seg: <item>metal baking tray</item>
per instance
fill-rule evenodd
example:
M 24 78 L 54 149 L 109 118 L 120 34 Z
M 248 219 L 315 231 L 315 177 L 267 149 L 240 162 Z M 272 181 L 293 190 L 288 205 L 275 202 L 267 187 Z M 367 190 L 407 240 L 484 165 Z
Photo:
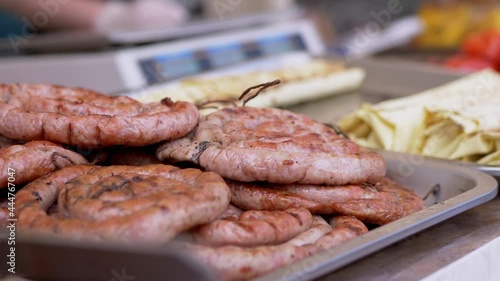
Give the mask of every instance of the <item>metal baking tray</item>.
M 307 258 L 289 266 L 257 279 L 259 281 L 283 280 L 290 281 L 299 281 L 312 280 L 334 271 L 346 265 L 371 254 L 405 238 L 467 210 L 493 199 L 498 194 L 497 181 L 491 176 L 477 170 L 447 162 L 415 155 L 390 152 L 380 152 L 387 161 L 388 176 L 412 188 L 422 197 L 433 191 L 426 201 L 427 208 L 421 211 L 383 226 L 374 229 L 363 235 L 331 249 Z M 432 188 L 439 183 L 439 189 Z
M 460 161 L 443 159 L 439 158 L 431 158 L 435 161 L 446 163 L 451 163 L 456 165 L 460 165 L 460 166 L 472 168 L 488 174 L 500 180 L 500 166 L 494 165 L 483 165 L 471 162 Z
M 256 279 L 260 281 L 275 280 L 312 280 L 342 267 L 429 227 L 494 198 L 497 193 L 497 181 L 488 174 L 469 168 L 415 155 L 386 152 L 382 152 L 387 162 L 388 176 L 412 188 L 422 197 L 430 193 L 426 201 L 427 208 L 419 212 L 383 226 L 378 227 L 363 235 L 347 242 L 335 248 L 315 255 Z M 84 243 L 50 238 L 17 235 L 16 240 L 16 273 L 39 281 L 48 280 L 54 281 L 113 280 L 217 280 L 209 269 L 167 246 L 152 249 L 131 245 L 123 245 Z M 7 234 L 3 228 L 0 232 L 0 252 L 8 253 L 9 247 L 5 241 Z M 0 276 L 7 271 L 7 264 L 3 261 L 0 265 Z M 432 188 L 438 183 L 441 188 Z

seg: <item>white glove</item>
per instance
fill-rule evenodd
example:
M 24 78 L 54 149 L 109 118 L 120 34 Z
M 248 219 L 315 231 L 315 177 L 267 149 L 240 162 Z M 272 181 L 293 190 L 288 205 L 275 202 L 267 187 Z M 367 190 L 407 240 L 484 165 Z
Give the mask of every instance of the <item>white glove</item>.
M 180 5 L 174 1 L 164 0 L 137 0 L 131 3 L 113 1 L 106 3 L 105 7 L 98 14 L 94 23 L 94 30 L 101 32 L 105 32 L 121 30 L 130 30 L 157 29 L 175 26 L 185 22 L 189 16 L 187 11 Z

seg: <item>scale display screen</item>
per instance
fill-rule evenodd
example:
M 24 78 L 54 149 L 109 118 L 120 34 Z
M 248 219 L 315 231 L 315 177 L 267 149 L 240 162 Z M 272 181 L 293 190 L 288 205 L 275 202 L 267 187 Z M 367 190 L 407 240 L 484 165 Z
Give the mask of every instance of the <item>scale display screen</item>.
M 231 44 L 229 45 L 217 46 L 206 50 L 206 53 L 210 66 L 217 67 L 223 67 L 229 65 L 235 64 L 247 60 L 247 55 L 245 51 L 243 46 L 239 44 Z
M 264 37 L 256 40 L 252 40 L 235 43 L 234 42 L 209 46 L 209 47 L 159 55 L 148 58 L 141 59 L 139 62 L 143 74 L 146 78 L 148 85 L 166 82 L 188 76 L 251 60 L 290 52 L 307 50 L 305 44 L 301 36 L 298 34 L 275 35 L 271 37 Z
M 151 60 L 140 61 L 142 69 L 148 80 L 149 84 L 165 81 L 166 78 L 173 79 L 198 73 L 202 68 L 194 53 L 188 52 L 175 54 L 158 56 Z
M 263 54 L 267 56 L 285 53 L 305 49 L 304 43 L 300 37 L 296 36 L 288 37 L 290 36 L 283 36 L 279 37 L 275 37 L 267 38 L 259 40 L 258 44 Z

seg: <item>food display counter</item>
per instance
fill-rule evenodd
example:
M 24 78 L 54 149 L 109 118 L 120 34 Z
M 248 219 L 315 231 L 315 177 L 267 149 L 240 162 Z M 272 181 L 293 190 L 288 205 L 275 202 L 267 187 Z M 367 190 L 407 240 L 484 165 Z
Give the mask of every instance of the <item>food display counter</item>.
M 256 280 L 426 280 L 468 280 L 475 278 L 494 281 L 500 279 L 498 252 L 500 248 L 500 201 L 495 176 L 500 178 L 500 168 L 491 167 L 484 173 L 450 160 L 422 159 L 409 175 L 401 176 L 401 165 L 414 157 L 408 154 L 366 150 L 352 143 L 358 151 L 355 155 L 375 155 L 383 172 L 387 164 L 389 180 L 409 186 L 412 191 L 398 185 L 395 189 L 418 201 L 416 210 L 396 218 L 387 216 L 382 223 L 370 222 L 367 227 L 359 220 L 365 231 L 331 251 L 320 252 L 319 247 L 304 253 L 305 259 L 277 266 L 282 268 L 259 272 L 260 268 L 240 268 L 238 275 L 253 270 L 262 274 Z M 154 106 L 148 107 L 136 100 L 119 97 L 124 94 L 134 98 L 148 96 L 150 89 L 160 92 L 178 83 L 182 86 L 182 78 L 196 74 L 209 79 L 225 73 L 261 70 L 277 65 L 287 68 L 328 55 L 309 21 L 254 28 L 250 30 L 188 40 L 175 43 L 159 44 L 93 54 L 73 54 L 68 56 L 2 59 L 0 74 L 11 82 L 19 77 L 10 70 L 26 73 L 27 82 L 67 83 L 71 86 L 88 86 L 104 92 L 109 96 L 90 93 L 103 100 L 125 100 L 141 112 L 164 110 L 163 106 L 173 106 L 178 103 L 162 96 Z M 216 275 L 206 265 L 195 262 L 186 254 L 168 246 L 152 248 L 123 247 L 112 243 L 106 246 L 41 236 L 19 235 L 18 269 L 25 275 L 43 280 L 85 280 L 116 280 L 120 272 L 126 272 L 141 280 L 163 280 L 167 273 L 193 280 L 216 280 Z M 292 112 L 284 115 L 319 127 L 343 141 L 351 143 L 334 124 L 366 102 L 374 103 L 419 92 L 461 78 L 461 74 L 412 63 L 365 58 L 349 62 L 334 70 L 351 74 L 342 79 L 356 78 L 355 82 L 343 87 L 331 86 L 335 93 L 317 95 L 310 99 L 299 99 L 301 104 L 276 104 Z M 171 138 L 174 144 L 165 142 L 160 146 L 166 150 L 184 148 L 182 141 L 191 141 L 197 152 L 189 154 L 193 163 L 186 164 L 182 155 L 175 159 L 166 152 L 163 160 L 201 167 L 200 155 L 204 153 L 211 141 L 195 141 L 193 132 L 201 128 L 199 116 L 203 103 L 185 104 L 189 128 L 169 132 L 175 137 L 156 138 L 163 130 L 150 134 L 153 139 L 136 146 L 150 146 Z M 230 209 L 231 194 L 222 177 L 228 182 L 245 181 L 244 174 L 235 179 L 218 172 L 221 176 L 197 171 L 211 180 L 199 181 L 222 194 L 217 200 L 224 201 L 210 219 L 172 232 L 170 239 L 187 232 L 187 239 L 196 239 L 197 226 L 219 220 L 222 212 Z M 118 137 L 96 126 L 96 141 L 88 137 L 77 138 L 70 123 L 65 145 L 88 146 L 96 148 L 128 145 L 134 130 L 126 130 Z M 58 200 L 73 200 L 68 193 L 58 199 L 53 192 L 25 192 L 21 207 L 26 208 L 39 204 L 44 208 Z M 358 186 L 372 192 L 382 192 L 374 187 L 385 178 L 383 174 L 371 183 L 367 178 L 374 176 L 367 172 L 367 176 L 354 182 L 341 182 L 346 186 Z M 67 231 L 58 225 L 59 214 L 56 208 L 36 213 L 55 225 L 49 232 Z M 319 189 L 326 187 L 337 187 L 332 177 L 314 186 Z M 107 192 L 123 188 L 113 184 L 97 192 L 96 198 Z M 9 233 L 0 232 L 1 250 L 6 249 Z M 103 227 L 99 238 L 111 239 L 109 228 Z M 140 235 L 125 231 L 126 239 L 139 241 Z M 167 207 L 155 208 L 155 212 L 165 215 L 172 211 Z M 268 182 L 273 184 L 310 183 L 303 179 L 292 182 Z M 303 113 L 319 122 L 297 117 L 292 113 Z M 165 237 L 153 231 L 153 237 L 164 243 Z M 82 68 L 94 73 L 77 77 Z M 283 165 L 299 164 L 289 159 L 279 162 Z M 263 182 L 259 177 L 250 177 L 247 182 Z M 43 75 L 38 75 L 48 64 L 52 69 Z M 335 231 L 335 223 L 325 223 L 331 232 Z M 106 113 L 101 116 L 97 114 L 84 114 L 106 118 L 115 115 Z M 154 161 L 164 151 L 154 149 Z M 139 175 L 124 183 L 144 180 Z M 295 247 L 312 246 L 321 238 L 316 238 L 313 242 Z M 281 73 L 285 79 L 301 77 Z M 53 110 L 75 112 L 71 107 Z M 232 118 L 237 110 L 226 110 Z M 121 168 L 126 175 L 133 168 Z M 72 219 L 73 214 L 66 213 L 64 219 Z M 209 197 L 211 192 L 194 194 Z M 57 91 L 56 103 L 63 99 Z M 156 120 L 155 129 L 164 123 Z M 83 237 L 90 233 L 80 228 Z M 157 170 L 164 174 L 165 164 Z M 267 169 L 260 169 L 265 173 L 275 176 Z M 10 94 L 3 103 L 8 104 L 11 99 Z M 285 245 L 284 240 L 271 246 Z M 244 103 L 238 110 L 245 113 Z M 51 186 L 53 181 L 47 180 L 46 186 Z M 321 81 L 314 84 L 318 90 Z M 232 171 L 222 168 L 231 176 Z M 330 209 L 329 215 L 338 214 Z M 43 125 L 41 134 L 46 135 Z M 199 203 L 194 200 L 184 202 Z
M 322 281 L 341 280 L 357 281 L 372 280 L 376 281 L 417 280 L 433 281 L 444 280 L 498 280 L 500 277 L 498 252 L 500 248 L 500 197 L 448 220 L 429 229 L 421 232 L 393 246 L 387 248 L 369 257 L 358 261 L 333 273 L 318 279 Z

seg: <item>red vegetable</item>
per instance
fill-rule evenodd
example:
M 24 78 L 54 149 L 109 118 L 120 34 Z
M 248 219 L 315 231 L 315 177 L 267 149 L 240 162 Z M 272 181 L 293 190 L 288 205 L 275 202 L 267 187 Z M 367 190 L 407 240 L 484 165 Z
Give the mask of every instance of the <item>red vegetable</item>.
M 456 55 L 449 58 L 445 61 L 445 66 L 456 69 L 460 69 L 470 71 L 475 71 L 487 68 L 493 68 L 500 72 L 500 31 L 492 30 L 487 30 L 482 32 L 469 35 L 462 44 L 461 50 L 461 54 Z
M 468 71 L 476 71 L 488 68 L 495 68 L 495 65 L 490 61 L 484 58 L 480 57 L 462 55 L 458 54 L 460 55 L 455 55 L 449 58 L 445 61 L 444 65 L 449 68 L 458 69 Z

